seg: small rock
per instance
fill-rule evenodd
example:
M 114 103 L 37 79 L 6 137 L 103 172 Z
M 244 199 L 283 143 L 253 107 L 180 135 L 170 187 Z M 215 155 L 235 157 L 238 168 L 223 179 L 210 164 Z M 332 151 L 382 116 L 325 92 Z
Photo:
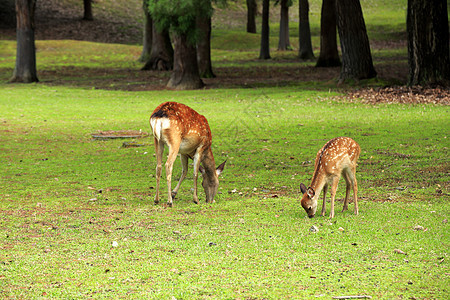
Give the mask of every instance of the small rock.
M 399 254 L 406 255 L 407 255 L 407 253 L 399 249 L 394 249 L 394 252 Z
M 422 230 L 423 232 L 424 228 L 424 227 L 420 225 L 416 225 L 414 228 L 414 230 L 418 231 Z
M 314 225 L 310 227 L 309 230 L 311 232 L 315 233 L 319 231 L 318 227 L 317 227 Z
M 118 242 L 114 241 L 112 243 L 112 247 L 118 247 L 119 246 Z

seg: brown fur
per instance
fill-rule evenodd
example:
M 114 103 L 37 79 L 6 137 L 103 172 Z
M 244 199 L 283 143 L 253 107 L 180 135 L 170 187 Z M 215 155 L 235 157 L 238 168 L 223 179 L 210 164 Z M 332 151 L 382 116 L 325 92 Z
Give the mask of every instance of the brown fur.
M 321 215 L 325 216 L 325 204 L 326 194 L 329 184 L 331 187 L 331 205 L 330 218 L 334 218 L 334 204 L 335 196 L 340 176 L 343 175 L 346 182 L 346 194 L 343 211 L 348 209 L 349 193 L 351 188 L 353 188 L 354 194 L 355 214 L 358 214 L 357 195 L 356 166 L 361 150 L 359 145 L 353 139 L 346 137 L 339 137 L 331 140 L 324 145 L 318 152 L 316 157 L 314 174 L 309 188 L 302 184 L 300 185 L 303 195 L 301 202 L 302 206 L 310 217 L 314 216 L 317 209 L 317 199 L 324 188 L 324 195 Z
M 217 191 L 218 185 L 218 175 L 222 172 L 225 163 L 221 164 L 217 170 L 215 168 L 215 162 L 211 148 L 212 138 L 211 131 L 206 118 L 184 104 L 173 102 L 165 102 L 158 106 L 154 111 L 150 119 L 150 124 L 154 137 L 155 147 L 157 160 L 156 175 L 157 181 L 155 203 L 159 203 L 159 189 L 162 166 L 162 158 L 165 144 L 169 149 L 169 153 L 166 165 L 166 173 L 168 185 L 168 205 L 172 206 L 172 199 L 176 194 L 182 182 L 186 176 L 188 165 L 188 158 L 193 159 L 194 163 L 194 202 L 198 204 L 197 187 L 198 170 L 202 172 L 203 180 L 202 184 L 205 190 L 207 202 L 214 202 L 214 197 Z M 182 175 L 175 189 L 171 192 L 171 181 L 173 165 L 178 153 L 180 153 L 182 164 Z M 199 164 L 203 164 L 203 169 Z

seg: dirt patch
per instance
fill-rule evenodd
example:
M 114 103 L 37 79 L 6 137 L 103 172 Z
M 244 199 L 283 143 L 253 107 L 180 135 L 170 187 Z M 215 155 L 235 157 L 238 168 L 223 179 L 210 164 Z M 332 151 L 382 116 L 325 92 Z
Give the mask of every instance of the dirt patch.
M 116 131 L 108 130 L 110 131 L 99 131 L 95 133 L 91 134 L 94 139 L 102 140 L 111 139 L 117 139 L 136 138 L 140 138 L 148 136 L 148 133 L 141 131 L 128 130 Z

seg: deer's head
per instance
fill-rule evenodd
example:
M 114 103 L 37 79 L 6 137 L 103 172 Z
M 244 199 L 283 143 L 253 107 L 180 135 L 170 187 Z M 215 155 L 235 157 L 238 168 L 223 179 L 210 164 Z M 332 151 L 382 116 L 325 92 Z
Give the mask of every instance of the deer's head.
M 204 168 L 200 165 L 199 170 L 201 172 L 203 180 L 202 183 L 205 193 L 207 202 L 214 202 L 214 198 L 216 194 L 218 189 L 219 183 L 218 177 L 223 171 L 226 161 L 225 161 L 214 170 L 214 168 L 211 172 L 208 168 Z
M 301 192 L 303 193 L 303 196 L 301 200 L 301 204 L 302 206 L 305 210 L 309 218 L 310 218 L 314 217 L 317 209 L 317 199 L 313 196 L 315 196 L 315 192 L 313 188 L 310 187 L 306 188 L 306 187 L 302 182 L 300 185 Z

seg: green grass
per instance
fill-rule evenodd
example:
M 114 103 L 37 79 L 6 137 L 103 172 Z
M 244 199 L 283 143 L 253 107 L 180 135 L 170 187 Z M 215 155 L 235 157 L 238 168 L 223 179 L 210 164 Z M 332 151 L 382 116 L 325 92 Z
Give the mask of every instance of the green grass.
M 185 92 L 123 92 L 37 85 L 4 85 L 0 86 L 2 182 L 0 229 L 1 294 L 3 298 L 152 298 L 156 299 L 257 298 L 328 298 L 338 295 L 365 294 L 384 299 L 416 298 L 441 299 L 448 295 L 448 195 L 448 111 L 446 107 L 426 105 L 368 105 L 331 100 L 334 92 L 309 90 L 307 85 L 278 88 L 209 90 Z M 141 148 L 121 148 L 123 140 L 93 141 L 90 134 L 98 130 L 149 130 L 147 120 L 155 106 L 165 100 L 179 101 L 192 106 L 207 117 L 213 132 L 213 148 L 217 164 L 228 158 L 215 204 L 192 204 L 191 177 L 184 183 L 173 208 L 153 205 L 155 157 L 150 137 L 140 142 L 147 145 Z M 298 184 L 311 178 L 315 153 L 328 139 L 341 135 L 351 136 L 361 144 L 362 152 L 357 172 L 360 201 L 360 216 L 354 216 L 351 211 L 341 214 L 342 201 L 337 203 L 337 214 L 333 221 L 324 216 L 309 220 L 299 204 Z M 308 230 L 313 224 L 320 229 L 315 235 Z M 343 185 L 342 181 L 337 198 L 343 200 Z M 422 225 L 427 231 L 414 231 L 416 225 Z M 175 175 L 180 173 L 180 165 L 177 160 Z M 404 251 L 407 255 L 395 253 L 395 248 Z

